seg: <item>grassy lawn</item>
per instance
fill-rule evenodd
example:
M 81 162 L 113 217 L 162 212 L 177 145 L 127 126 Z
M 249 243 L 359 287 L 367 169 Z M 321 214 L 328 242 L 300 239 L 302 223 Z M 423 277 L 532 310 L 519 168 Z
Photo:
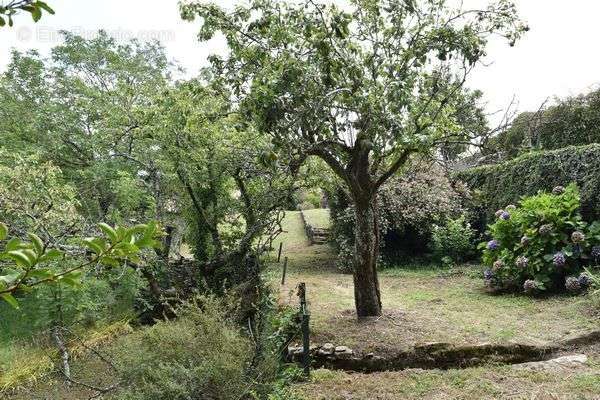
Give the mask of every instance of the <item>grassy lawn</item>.
M 352 276 L 338 273 L 333 266 L 334 252 L 329 246 L 308 246 L 297 213 L 288 213 L 285 223 L 287 233 L 281 236 L 285 256 L 289 257 L 287 280 L 283 287 L 279 283 L 281 265 L 275 263 L 270 270 L 280 294 L 280 301 L 296 305 L 295 287 L 300 282 L 306 282 L 311 314 L 311 331 L 313 343 L 320 344 L 327 342 L 348 346 L 361 353 L 373 352 L 380 355 L 429 342 L 447 342 L 455 344 L 504 343 L 545 344 L 600 328 L 600 320 L 589 312 L 585 297 L 558 296 L 538 299 L 520 295 L 493 295 L 485 292 L 479 266 L 464 266 L 454 270 L 441 269 L 436 266 L 408 266 L 381 271 L 380 278 L 384 316 L 360 321 L 355 319 Z M 412 370 L 367 374 L 322 370 L 315 371 L 310 382 L 295 385 L 296 392 L 305 399 L 508 399 L 600 399 L 600 344 L 586 350 L 589 360 L 587 368 L 558 374 L 547 372 L 520 370 L 512 366 L 493 365 L 476 368 L 443 371 L 439 370 Z
M 313 376 L 310 382 L 296 385 L 295 390 L 298 395 L 308 400 L 322 400 L 373 399 L 382 400 L 411 399 L 428 399 L 435 400 L 450 399 L 473 400 L 491 399 L 536 400 L 588 399 L 594 400 L 600 397 L 600 358 L 596 358 L 590 362 L 589 368 L 564 372 L 560 374 L 539 371 L 521 370 L 511 366 L 489 366 L 477 368 L 444 371 L 436 370 L 410 370 L 369 374 L 349 373 L 341 371 L 318 370 L 313 372 Z
M 311 209 L 309 210 L 304 210 L 303 212 L 307 223 L 315 228 L 330 228 L 330 213 L 329 209 Z
M 499 343 L 516 342 L 528 344 L 540 344 L 587 332 L 599 326 L 600 321 L 587 313 L 585 297 L 558 296 L 539 299 L 517 294 L 509 295 L 493 295 L 486 292 L 477 266 L 467 266 L 451 271 L 434 266 L 398 268 L 381 271 L 380 280 L 384 313 L 382 317 L 359 321 L 355 319 L 352 276 L 338 273 L 333 266 L 333 250 L 328 246 L 307 246 L 297 213 L 289 213 L 286 219 L 286 234 L 282 236 L 284 255 L 289 257 L 286 285 L 280 288 L 281 300 L 296 305 L 295 288 L 299 282 L 307 283 L 307 294 L 311 311 L 312 332 L 315 343 L 329 342 L 339 345 L 347 345 L 358 351 L 383 353 L 397 349 L 403 349 L 427 342 L 448 342 L 458 344 L 472 344 L 486 342 Z M 279 273 L 277 264 L 273 270 L 275 276 Z

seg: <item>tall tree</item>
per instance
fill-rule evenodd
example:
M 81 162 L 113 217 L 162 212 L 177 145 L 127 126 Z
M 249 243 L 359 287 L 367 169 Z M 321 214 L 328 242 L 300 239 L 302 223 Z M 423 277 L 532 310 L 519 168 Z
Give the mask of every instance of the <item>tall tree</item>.
M 346 7 L 320 4 L 315 0 L 284 2 L 269 0 L 251 0 L 248 6 L 238 5 L 232 12 L 200 1 L 181 5 L 182 17 L 189 21 L 201 16 L 200 40 L 207 41 L 220 31 L 228 41 L 229 53 L 226 57 L 211 56 L 213 70 L 223 85 L 230 87 L 240 112 L 254 120 L 258 128 L 272 136 L 272 143 L 301 162 L 309 156 L 317 156 L 324 160 L 344 184 L 356 212 L 354 271 L 355 303 L 358 317 L 381 315 L 381 299 L 376 267 L 378 247 L 376 194 L 381 186 L 404 166 L 414 153 L 429 153 L 441 143 L 447 146 L 451 137 L 460 142 L 467 139 L 459 123 L 461 93 L 468 75 L 483 56 L 490 35 L 501 35 L 513 44 L 527 28 L 518 20 L 514 3 L 502 0 L 482 9 L 465 10 L 451 7 L 446 0 L 354 0 Z
M 181 195 L 178 206 L 186 211 L 189 229 L 189 237 L 193 246 L 196 260 L 206 281 L 217 289 L 237 283 L 244 278 L 241 266 L 253 249 L 265 250 L 265 239 L 281 231 L 282 206 L 291 195 L 294 185 L 285 163 L 277 163 L 267 137 L 239 119 L 239 115 L 232 113 L 226 94 L 203 85 L 200 81 L 193 80 L 181 83 L 160 95 L 151 118 L 154 124 L 147 129 L 147 135 L 152 138 L 154 147 L 160 149 L 157 154 L 158 162 L 163 166 L 162 173 L 175 179 L 174 186 Z

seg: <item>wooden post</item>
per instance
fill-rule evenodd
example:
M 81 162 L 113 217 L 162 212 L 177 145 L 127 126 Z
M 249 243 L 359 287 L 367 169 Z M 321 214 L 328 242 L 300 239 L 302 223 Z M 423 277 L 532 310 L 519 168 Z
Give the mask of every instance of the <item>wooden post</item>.
M 306 300 L 306 286 L 304 282 L 299 284 L 298 293 L 300 300 L 300 310 L 302 314 L 302 320 L 301 324 L 303 344 L 303 361 L 304 373 L 306 377 L 310 377 L 310 367 L 311 363 L 310 350 L 310 328 L 309 330 L 310 315 L 308 311 Z
M 283 269 L 282 276 L 281 285 L 284 285 L 285 283 L 286 273 L 288 261 L 288 257 L 286 256 L 284 259 Z
M 281 242 L 280 242 L 278 254 L 277 262 L 280 262 L 281 255 L 282 251 L 282 247 L 283 243 Z

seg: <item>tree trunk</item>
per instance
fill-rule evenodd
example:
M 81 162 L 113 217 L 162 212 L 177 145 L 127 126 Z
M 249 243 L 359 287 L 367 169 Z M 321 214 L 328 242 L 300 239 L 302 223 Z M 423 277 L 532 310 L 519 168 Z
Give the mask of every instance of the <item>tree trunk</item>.
M 380 316 L 382 307 L 377 272 L 378 245 L 378 233 L 376 209 L 374 195 L 372 199 L 361 201 L 355 201 L 355 213 L 356 221 L 355 232 L 354 277 L 355 304 L 358 317 Z

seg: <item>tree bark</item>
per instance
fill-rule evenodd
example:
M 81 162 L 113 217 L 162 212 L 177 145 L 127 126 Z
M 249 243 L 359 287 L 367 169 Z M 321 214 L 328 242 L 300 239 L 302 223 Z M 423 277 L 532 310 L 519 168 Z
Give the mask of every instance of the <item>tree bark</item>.
M 382 311 L 381 298 L 377 271 L 378 245 L 378 237 L 377 216 L 374 195 L 372 199 L 364 199 L 361 201 L 355 201 L 355 219 L 356 217 L 355 236 L 354 269 L 353 268 L 355 302 L 356 312 L 358 317 L 380 316 Z

